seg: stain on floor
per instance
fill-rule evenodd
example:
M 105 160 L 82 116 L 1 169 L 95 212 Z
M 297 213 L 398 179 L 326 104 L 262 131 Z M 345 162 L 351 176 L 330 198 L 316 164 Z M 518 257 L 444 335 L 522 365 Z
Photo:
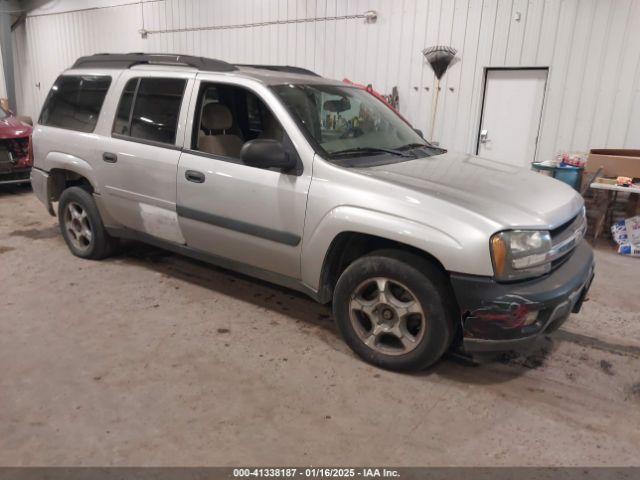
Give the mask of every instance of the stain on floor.
M 38 229 L 33 228 L 27 229 L 21 229 L 15 230 L 9 233 L 10 236 L 17 236 L 27 238 L 34 240 L 47 239 L 56 237 L 60 236 L 60 231 L 57 225 L 55 226 Z

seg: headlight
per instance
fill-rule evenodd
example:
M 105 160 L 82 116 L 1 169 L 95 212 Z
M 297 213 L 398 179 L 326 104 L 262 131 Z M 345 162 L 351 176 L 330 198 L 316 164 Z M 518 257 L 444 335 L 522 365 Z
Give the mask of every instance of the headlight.
M 496 279 L 502 281 L 510 281 L 539 276 L 550 271 L 551 265 L 549 258 L 549 253 L 552 247 L 551 237 L 548 231 L 515 230 L 497 233 L 491 237 L 490 244 L 494 271 Z

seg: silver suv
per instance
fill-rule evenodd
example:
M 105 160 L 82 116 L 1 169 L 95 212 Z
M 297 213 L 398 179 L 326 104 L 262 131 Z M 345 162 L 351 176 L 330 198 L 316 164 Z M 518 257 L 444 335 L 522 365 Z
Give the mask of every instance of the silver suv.
M 304 292 L 321 303 L 333 302 L 334 316 L 347 343 L 363 359 L 386 369 L 420 369 L 434 363 L 451 347 L 468 354 L 509 349 L 526 344 L 560 325 L 571 313 L 579 310 L 593 275 L 593 253 L 584 240 L 585 221 L 582 197 L 565 184 L 520 168 L 432 146 L 393 109 L 363 89 L 326 79 L 296 67 L 237 65 L 199 57 L 145 54 L 101 54 L 81 58 L 57 79 L 46 100 L 33 135 L 35 165 L 31 178 L 34 190 L 53 216 L 56 201 L 61 233 L 74 256 L 99 260 L 113 252 L 120 238 L 136 239 Z

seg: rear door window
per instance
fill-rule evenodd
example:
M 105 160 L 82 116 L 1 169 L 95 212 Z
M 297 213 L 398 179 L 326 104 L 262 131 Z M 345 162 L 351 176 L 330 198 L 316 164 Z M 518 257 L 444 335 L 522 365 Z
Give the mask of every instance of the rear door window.
M 160 78 L 148 77 L 132 79 L 126 84 L 121 97 L 114 122 L 113 133 L 119 136 L 124 136 L 145 141 L 167 144 L 175 144 L 179 115 L 186 83 L 186 79 Z
M 111 83 L 111 76 L 81 75 L 67 75 L 58 77 L 47 97 L 38 122 L 43 125 L 84 132 L 92 132 L 95 127 L 107 92 Z

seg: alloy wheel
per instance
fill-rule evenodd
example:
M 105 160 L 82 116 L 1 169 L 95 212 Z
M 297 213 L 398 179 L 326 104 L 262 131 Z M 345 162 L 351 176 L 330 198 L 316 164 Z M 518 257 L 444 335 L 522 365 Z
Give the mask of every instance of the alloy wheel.
M 69 202 L 64 213 L 64 227 L 68 233 L 68 237 L 74 247 L 81 251 L 84 251 L 90 248 L 93 238 L 93 231 L 86 211 L 82 206 L 75 202 Z
M 426 317 L 423 309 L 415 294 L 407 287 L 401 283 L 385 277 L 375 277 L 362 282 L 354 291 L 350 298 L 349 312 L 351 323 L 359 338 L 370 348 L 386 355 L 402 355 L 410 352 L 418 346 L 425 333 L 426 325 Z

